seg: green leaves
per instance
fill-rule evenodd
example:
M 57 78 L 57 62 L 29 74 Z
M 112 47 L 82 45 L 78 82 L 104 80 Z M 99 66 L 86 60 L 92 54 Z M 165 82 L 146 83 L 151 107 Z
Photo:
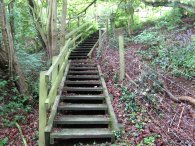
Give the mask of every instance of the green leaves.
M 8 138 L 7 137 L 1 140 L 0 141 L 0 146 L 6 146 L 4 145 L 8 144 Z

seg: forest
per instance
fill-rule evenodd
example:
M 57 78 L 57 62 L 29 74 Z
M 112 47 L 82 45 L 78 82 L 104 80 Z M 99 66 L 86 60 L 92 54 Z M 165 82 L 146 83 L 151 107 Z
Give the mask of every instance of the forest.
M 0 0 L 0 146 L 47 146 L 52 145 L 99 146 L 195 146 L 195 0 L 67 0 Z M 84 129 L 86 125 L 89 130 L 95 128 L 98 134 L 93 137 L 88 132 L 87 140 Z M 71 127 L 73 131 L 67 131 L 71 135 L 66 135 L 65 131 L 59 134 L 60 130 L 63 126 L 67 129 Z M 71 121 L 60 121 L 60 117 L 74 117 L 78 118 Z M 81 135 L 73 132 L 75 127 L 84 131 Z M 70 106 L 75 103 L 84 107 L 77 107 L 78 113 L 73 113 L 77 110 Z M 100 132 L 106 125 L 111 133 Z M 61 143 L 62 135 L 68 137 L 65 141 Z M 101 112 L 93 109 L 92 105 L 98 107 Z M 88 105 L 92 112 L 86 111 Z M 79 138 L 77 140 L 72 139 L 67 136 Z M 79 99 L 63 99 L 73 97 Z M 94 141 L 95 136 L 100 139 Z M 106 103 L 106 108 L 101 106 Z M 100 129 L 99 136 L 97 128 Z M 71 111 L 62 111 L 66 109 Z

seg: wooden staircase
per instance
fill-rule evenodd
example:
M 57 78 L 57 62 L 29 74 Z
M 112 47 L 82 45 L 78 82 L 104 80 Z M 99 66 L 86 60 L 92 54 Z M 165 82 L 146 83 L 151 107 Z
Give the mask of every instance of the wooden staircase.
M 50 134 L 50 145 L 68 145 L 68 143 L 72 143 L 72 146 L 76 142 L 89 141 L 93 142 L 98 140 L 103 141 L 114 142 L 115 137 L 114 132 L 113 125 L 116 124 L 116 119 L 112 107 L 101 71 L 99 66 L 93 60 L 87 59 L 87 55 L 91 49 L 95 44 L 98 41 L 97 32 L 81 44 L 71 53 L 69 58 L 70 62 L 69 70 L 66 77 L 63 90 L 57 109 L 57 113 L 53 122 L 53 126 L 52 131 Z M 115 120 L 113 123 L 113 119 Z

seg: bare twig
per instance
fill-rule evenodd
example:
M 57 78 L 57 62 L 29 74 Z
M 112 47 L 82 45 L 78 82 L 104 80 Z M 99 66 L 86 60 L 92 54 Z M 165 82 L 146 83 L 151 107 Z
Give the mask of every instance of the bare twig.
M 27 142 L 26 141 L 22 132 L 22 130 L 18 123 L 15 124 L 19 131 L 24 144 L 24 146 L 28 146 Z
M 181 119 L 183 115 L 183 113 L 185 106 L 183 106 L 179 119 L 178 126 L 177 124 L 177 129 L 178 129 L 181 122 Z

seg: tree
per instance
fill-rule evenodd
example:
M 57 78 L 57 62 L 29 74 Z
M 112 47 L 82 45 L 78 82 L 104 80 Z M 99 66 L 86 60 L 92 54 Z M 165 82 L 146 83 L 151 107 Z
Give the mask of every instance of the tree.
M 6 8 L 3 0 L 0 0 L 0 26 L 2 33 L 2 39 L 0 51 L 0 56 L 2 56 L 1 62 L 6 65 L 4 67 L 8 66 L 8 69 L 10 77 L 18 76 L 19 77 L 17 81 L 16 79 L 16 84 L 18 89 L 21 94 L 26 94 L 28 90 L 28 87 L 25 81 L 25 78 L 22 71 L 16 55 L 15 52 L 14 45 L 13 32 L 12 32 L 14 29 L 12 25 L 12 30 L 10 24 L 7 20 L 6 18 L 7 16 L 7 10 Z

